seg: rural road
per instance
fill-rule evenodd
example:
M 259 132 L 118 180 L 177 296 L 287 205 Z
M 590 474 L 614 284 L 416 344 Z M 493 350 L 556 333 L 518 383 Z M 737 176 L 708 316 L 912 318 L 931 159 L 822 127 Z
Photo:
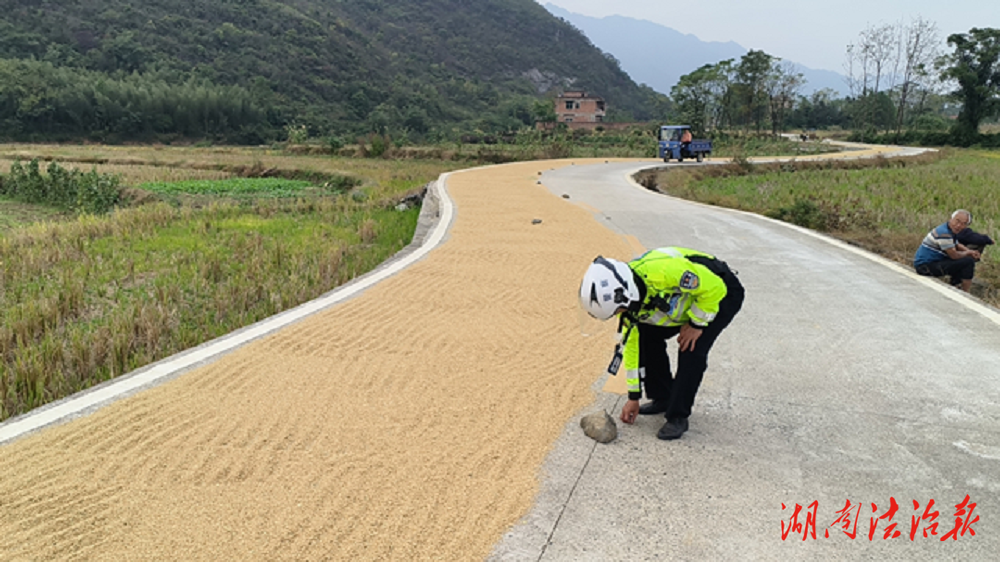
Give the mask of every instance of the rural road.
M 678 442 L 660 442 L 654 438 L 663 418 L 643 418 L 633 427 L 619 427 L 619 438 L 608 445 L 594 445 L 571 423 L 546 466 L 547 483 L 534 510 L 497 548 L 494 559 L 591 560 L 992 559 L 1000 544 L 1000 353 L 1000 318 L 994 310 L 972 305 L 962 294 L 859 251 L 789 226 L 752 215 L 686 202 L 645 191 L 625 180 L 635 167 L 625 164 L 561 168 L 542 175 L 547 188 L 595 210 L 598 220 L 649 249 L 662 245 L 678 245 L 712 251 L 736 269 L 748 292 L 744 309 L 716 345 L 691 420 L 691 430 Z M 968 495 L 976 503 L 977 533 L 943 543 L 938 539 L 955 527 L 954 507 Z M 920 519 L 929 500 L 935 500 L 939 537 L 909 539 L 912 515 Z M 884 541 L 885 520 L 879 521 L 873 541 L 868 538 L 873 503 L 877 505 L 876 520 L 889 509 L 891 497 L 899 504 L 893 520 L 902 537 Z M 836 522 L 849 499 L 852 524 L 858 518 L 856 539 L 850 539 Z M 782 520 L 788 525 L 797 503 L 804 508 L 798 519 L 804 529 L 781 538 Z M 816 501 L 816 538 L 803 541 L 808 507 Z M 620 405 L 623 400 L 605 395 L 588 412 Z
M 0 425 L 0 560 L 517 560 L 870 559 L 991 559 L 1000 546 L 1000 399 L 1000 327 L 996 310 L 853 249 L 768 219 L 656 195 L 628 182 L 627 175 L 656 162 L 578 160 L 520 163 L 455 173 L 443 177 L 436 245 L 370 286 L 343 298 L 332 295 L 302 316 L 244 331 L 253 335 L 186 362 L 177 374 L 163 361 L 163 377 L 30 430 L 32 414 Z M 660 420 L 643 418 L 608 445 L 596 445 L 578 429 L 580 415 L 621 404 L 615 383 L 600 376 L 611 352 L 605 337 L 584 338 L 579 334 L 575 298 L 581 272 L 597 253 L 622 258 L 662 245 L 685 245 L 717 254 L 737 270 L 748 292 L 744 309 L 716 345 L 686 436 L 675 443 L 655 439 Z M 968 495 L 980 520 L 956 540 L 938 540 L 955 526 L 954 507 Z M 781 537 L 797 503 L 804 507 L 797 520 L 808 530 L 805 509 L 816 501 L 816 539 L 802 540 L 802 530 Z M 935 499 L 937 536 L 909 538 L 911 523 Z M 892 497 L 900 509 L 868 539 L 873 503 L 882 516 Z M 849 499 L 858 534 L 851 540 L 835 522 Z M 903 536 L 885 541 L 881 534 L 893 522 Z

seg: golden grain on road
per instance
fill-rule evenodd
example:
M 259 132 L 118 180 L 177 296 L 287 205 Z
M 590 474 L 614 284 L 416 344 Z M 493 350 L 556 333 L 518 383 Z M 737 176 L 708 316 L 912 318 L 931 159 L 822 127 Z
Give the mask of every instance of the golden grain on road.
M 528 511 L 541 481 L 540 465 L 569 419 L 594 400 L 592 387 L 609 350 L 579 337 L 575 297 L 581 274 L 596 253 L 625 258 L 633 253 L 625 240 L 601 226 L 588 211 L 547 191 L 536 179 L 554 163 L 530 162 L 457 173 L 447 183 L 458 212 L 448 239 L 423 260 L 351 300 L 317 314 L 165 384 L 116 403 L 89 416 L 0 447 L 0 560 L 468 560 L 485 558 L 506 529 Z

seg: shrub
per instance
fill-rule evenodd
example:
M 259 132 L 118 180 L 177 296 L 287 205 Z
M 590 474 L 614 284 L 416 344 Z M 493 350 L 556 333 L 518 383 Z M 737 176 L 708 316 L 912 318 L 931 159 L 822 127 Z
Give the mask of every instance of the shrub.
M 343 148 L 345 143 L 341 137 L 335 135 L 331 135 L 327 137 L 326 142 L 327 145 L 333 153 L 337 153 L 339 151 Z
M 386 154 L 387 151 L 391 144 L 391 141 L 387 135 L 385 136 L 372 133 L 369 138 L 370 144 L 369 154 L 371 157 L 378 158 Z
M 392 140 L 388 134 L 382 135 L 375 133 L 370 133 L 367 138 L 363 137 L 357 137 L 358 146 L 357 155 L 364 158 L 374 158 L 389 157 L 392 149 Z
M 12 164 L 9 175 L 0 182 L 0 194 L 28 203 L 41 203 L 81 213 L 99 214 L 108 212 L 121 202 L 120 177 L 110 174 L 98 174 L 95 169 L 83 174 L 77 169 L 67 170 L 55 162 L 50 163 L 45 174 L 41 173 L 38 159 L 33 159 L 25 167 L 19 160 Z
M 647 189 L 651 191 L 658 192 L 657 178 L 655 173 L 645 173 L 637 176 L 638 183 Z
M 304 125 L 294 125 L 290 124 L 285 127 L 287 142 L 291 144 L 303 144 L 308 140 L 309 136 L 308 128 Z
M 749 160 L 742 150 L 737 150 L 730 161 L 733 171 L 739 175 L 745 175 L 750 173 L 753 171 L 754 165 Z

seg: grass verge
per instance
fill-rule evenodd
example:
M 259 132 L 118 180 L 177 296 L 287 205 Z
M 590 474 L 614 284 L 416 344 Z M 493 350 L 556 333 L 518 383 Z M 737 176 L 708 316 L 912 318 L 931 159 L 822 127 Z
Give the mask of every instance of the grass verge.
M 997 221 L 1000 216 L 1000 200 L 995 195 L 1000 179 L 1000 155 L 994 151 L 949 150 L 911 158 L 880 158 L 846 161 L 794 162 L 751 166 L 744 162 L 708 167 L 664 170 L 640 175 L 637 180 L 648 188 L 682 198 L 758 213 L 826 233 L 908 266 L 924 235 L 931 229 L 945 222 L 955 209 L 967 208 L 976 216 L 975 229 L 998 239 Z M 1000 307 L 1000 264 L 995 247 L 985 253 L 976 271 L 975 294 L 990 304 Z

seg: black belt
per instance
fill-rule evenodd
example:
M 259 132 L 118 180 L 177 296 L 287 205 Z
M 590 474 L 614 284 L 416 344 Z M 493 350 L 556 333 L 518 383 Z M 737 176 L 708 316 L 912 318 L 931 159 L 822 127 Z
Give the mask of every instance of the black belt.
M 723 277 L 728 274 L 737 275 L 737 273 L 730 268 L 727 263 L 717 258 L 710 258 L 706 256 L 685 256 L 690 261 L 702 265 L 718 276 Z

